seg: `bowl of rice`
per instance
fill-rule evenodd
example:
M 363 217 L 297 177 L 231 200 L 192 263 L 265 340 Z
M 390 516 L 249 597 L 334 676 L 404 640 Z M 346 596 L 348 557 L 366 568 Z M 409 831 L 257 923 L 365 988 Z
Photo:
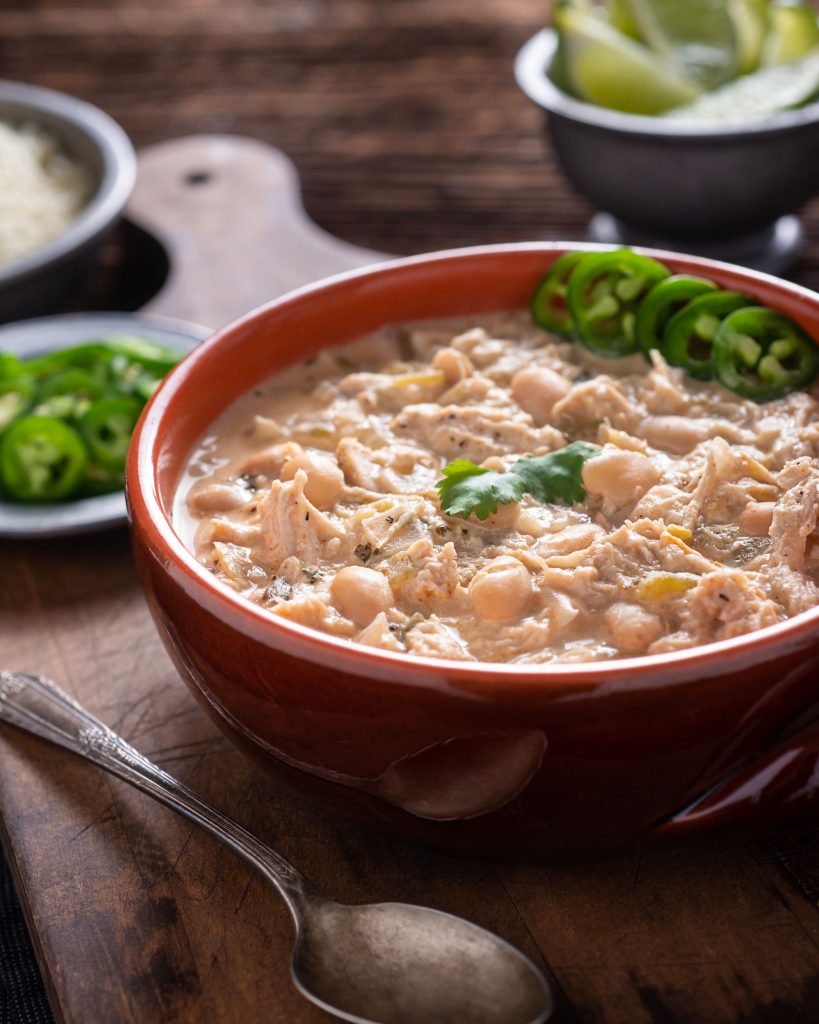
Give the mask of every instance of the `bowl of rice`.
M 131 142 L 116 122 L 96 107 L 62 93 L 22 83 L 0 80 L 0 322 L 56 310 L 81 276 L 92 268 L 101 246 L 119 218 L 135 183 L 136 159 Z

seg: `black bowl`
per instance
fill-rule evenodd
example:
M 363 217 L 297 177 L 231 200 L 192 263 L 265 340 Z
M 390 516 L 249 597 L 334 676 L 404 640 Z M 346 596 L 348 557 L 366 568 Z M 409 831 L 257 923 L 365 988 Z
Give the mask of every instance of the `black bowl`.
M 62 93 L 17 82 L 0 81 L 0 119 L 13 123 L 30 122 L 42 127 L 56 137 L 68 155 L 89 169 L 94 183 L 94 192 L 86 207 L 64 233 L 24 258 L 0 267 L 0 322 L 55 311 L 68 296 L 80 277 L 91 268 L 103 242 L 118 220 L 133 188 L 136 176 L 136 157 L 130 141 L 118 124 L 96 107 Z
M 607 229 L 621 237 L 604 238 L 606 222 L 597 217 L 593 234 L 600 240 L 643 242 L 744 262 L 743 256 L 785 241 L 792 249 L 797 240 L 791 223 L 791 237 L 784 240 L 779 219 L 800 207 L 819 190 L 819 102 L 750 124 L 701 127 L 675 120 L 627 114 L 578 100 L 558 88 L 547 75 L 558 44 L 554 30 L 542 30 L 521 48 L 515 64 L 516 80 L 525 94 L 546 112 L 548 134 L 563 169 L 577 190 L 618 222 Z M 783 265 L 766 263 L 764 270 Z

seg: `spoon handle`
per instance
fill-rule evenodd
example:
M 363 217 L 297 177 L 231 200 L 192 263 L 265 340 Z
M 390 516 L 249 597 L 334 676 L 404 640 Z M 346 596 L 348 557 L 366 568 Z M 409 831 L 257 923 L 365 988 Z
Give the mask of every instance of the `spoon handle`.
M 276 886 L 298 924 L 299 909 L 313 890 L 305 878 L 277 853 L 235 822 L 228 818 L 133 748 L 105 724 L 92 716 L 48 679 L 31 674 L 0 671 L 0 719 L 62 747 L 96 764 L 198 824 L 240 854 Z

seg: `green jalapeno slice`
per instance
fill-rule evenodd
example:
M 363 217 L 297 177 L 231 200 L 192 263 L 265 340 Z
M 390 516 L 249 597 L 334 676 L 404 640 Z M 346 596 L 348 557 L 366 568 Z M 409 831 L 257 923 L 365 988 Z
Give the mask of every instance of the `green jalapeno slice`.
M 683 309 L 669 320 L 664 333 L 660 351 L 669 364 L 683 369 L 691 376 L 700 380 L 707 380 L 713 377 L 712 356 L 712 347 L 721 324 L 728 315 L 739 309 L 752 305 L 752 300 L 736 292 L 716 291 L 691 300 Z
M 562 255 L 554 262 L 536 289 L 531 301 L 531 312 L 534 322 L 543 328 L 565 337 L 571 337 L 573 332 L 571 319 L 566 302 L 568 283 L 573 272 L 580 261 L 586 254 L 582 252 L 570 252 Z
M 27 372 L 39 380 L 45 379 L 51 375 L 69 369 L 84 369 L 91 373 L 99 372 L 98 367 L 110 357 L 110 353 L 102 342 L 90 342 L 79 345 L 55 350 L 45 355 L 25 361 L 24 366 Z
M 703 294 L 716 291 L 716 284 L 703 278 L 684 275 L 673 275 L 661 281 L 652 288 L 639 307 L 636 319 L 636 333 L 641 348 L 647 356 L 652 349 L 660 349 L 665 329 L 672 317 L 679 312 L 693 299 Z
M 765 308 L 749 307 L 740 309 L 726 317 L 721 324 L 714 342 L 712 359 L 715 376 L 727 388 L 740 396 L 760 402 L 771 401 L 811 383 L 819 371 L 819 350 L 810 337 L 795 323 L 784 315 Z
M 21 360 L 15 354 L 4 352 L 0 352 L 0 382 L 19 376 L 24 370 Z
M 135 399 L 122 397 L 102 400 L 92 405 L 81 418 L 79 423 L 80 431 L 88 447 L 92 460 L 109 473 L 120 473 L 124 468 L 131 435 L 141 412 L 142 403 Z
M 138 364 L 144 369 L 152 371 L 155 375 L 164 376 L 180 361 L 181 355 L 176 351 L 159 344 L 140 338 L 122 335 L 108 338 L 101 342 L 111 356 L 123 358 L 129 362 Z
M 42 401 L 59 396 L 73 396 L 79 398 L 99 398 L 106 392 L 106 385 L 87 369 L 73 368 L 66 368 L 49 376 L 41 381 L 38 391 L 38 400 Z
M 59 419 L 39 416 L 24 416 L 13 423 L 0 438 L 0 486 L 5 495 L 14 500 L 30 502 L 46 502 L 63 500 L 74 495 L 80 489 L 87 460 L 86 448 L 81 438 L 74 429 Z
M 636 330 L 636 314 L 642 300 L 654 285 L 669 276 L 669 271 L 659 262 L 626 249 L 610 252 L 585 254 L 575 268 L 568 285 L 567 302 L 574 329 L 580 341 L 589 349 L 599 355 L 611 357 L 628 355 L 638 349 Z
M 35 388 L 33 381 L 24 373 L 6 378 L 0 377 L 0 431 L 4 430 L 10 423 L 29 409 L 33 399 Z

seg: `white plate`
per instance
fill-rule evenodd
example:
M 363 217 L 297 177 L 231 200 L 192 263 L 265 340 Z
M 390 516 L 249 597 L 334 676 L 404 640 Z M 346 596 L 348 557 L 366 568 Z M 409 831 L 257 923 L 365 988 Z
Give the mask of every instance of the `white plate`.
M 190 351 L 210 333 L 205 328 L 165 318 L 141 316 L 137 314 L 95 312 L 67 314 L 16 322 L 0 327 L 0 351 L 11 352 L 23 358 L 35 357 L 109 334 L 128 334 L 164 344 L 183 353 Z M 124 493 L 118 492 L 54 505 L 28 505 L 0 501 L 0 537 L 11 538 L 55 537 L 89 532 L 121 525 L 127 521 Z

